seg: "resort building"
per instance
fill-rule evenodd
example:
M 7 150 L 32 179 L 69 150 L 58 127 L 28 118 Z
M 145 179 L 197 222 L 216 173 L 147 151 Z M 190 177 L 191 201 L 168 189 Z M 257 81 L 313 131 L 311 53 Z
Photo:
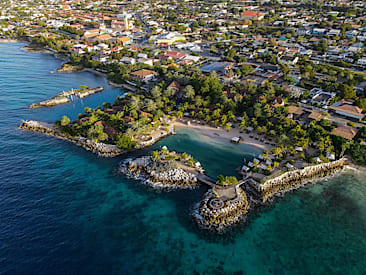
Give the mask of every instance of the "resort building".
M 144 69 L 141 70 L 133 72 L 130 73 L 131 78 L 134 80 L 136 80 L 142 82 L 147 82 L 155 80 L 157 76 L 157 74 L 155 71 Z
M 362 119 L 365 115 L 362 109 L 356 106 L 352 105 L 353 103 L 353 101 L 342 100 L 335 103 L 328 109 L 330 109 L 336 113 L 340 115 L 345 116 L 351 118 L 358 119 Z
M 340 126 L 336 128 L 331 132 L 331 134 L 342 137 L 343 138 L 350 140 L 352 140 L 358 132 L 358 129 L 348 126 Z
M 326 119 L 327 117 L 327 116 L 318 111 L 312 111 L 308 117 L 309 119 L 319 121 L 323 119 Z

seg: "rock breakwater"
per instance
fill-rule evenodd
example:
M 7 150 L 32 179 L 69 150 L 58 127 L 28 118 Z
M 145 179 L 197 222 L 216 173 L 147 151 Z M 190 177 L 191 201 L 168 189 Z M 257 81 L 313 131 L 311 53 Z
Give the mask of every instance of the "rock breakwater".
M 299 169 L 287 172 L 275 178 L 266 180 L 265 182 L 261 184 L 254 181 L 250 181 L 251 186 L 256 190 L 260 199 L 263 203 L 269 199 L 276 195 L 280 195 L 284 193 L 298 188 L 311 181 L 329 176 L 336 172 L 341 170 L 348 164 L 348 160 L 345 157 L 336 161 L 315 165 L 309 166 L 302 169 Z
M 245 192 L 241 189 L 240 185 L 235 186 L 236 197 L 232 199 L 228 200 L 217 195 L 215 188 L 209 190 L 205 195 L 202 201 L 198 205 L 193 212 L 193 216 L 200 227 L 206 229 L 213 230 L 219 232 L 223 232 L 227 228 L 237 223 L 245 218 L 249 210 L 250 206 L 247 199 Z
M 93 94 L 99 92 L 103 91 L 105 89 L 102 87 L 94 87 L 96 88 L 75 89 L 70 90 L 61 92 L 57 96 L 53 97 L 50 99 L 36 103 L 30 105 L 29 107 L 31 108 L 48 107 L 63 104 L 70 102 L 73 98 L 74 97 L 84 98 Z
M 60 132 L 59 130 L 55 129 L 51 126 L 41 122 L 30 120 L 26 120 L 28 121 L 23 121 L 19 128 L 30 131 L 44 133 L 48 135 L 54 136 L 62 139 L 67 140 L 77 145 L 82 147 L 87 150 L 97 154 L 97 155 L 105 157 L 111 157 L 120 155 L 125 152 L 121 150 L 115 145 L 113 145 L 96 142 L 87 138 L 78 136 L 76 137 L 70 136 Z

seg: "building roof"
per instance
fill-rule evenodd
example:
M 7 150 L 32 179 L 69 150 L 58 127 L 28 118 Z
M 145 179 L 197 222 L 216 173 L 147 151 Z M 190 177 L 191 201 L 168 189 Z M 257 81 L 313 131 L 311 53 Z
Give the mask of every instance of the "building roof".
M 177 81 L 173 81 L 168 87 L 169 88 L 177 89 L 179 92 L 181 90 L 181 86 L 180 85 Z
M 358 129 L 348 126 L 340 126 L 336 128 L 331 132 L 331 134 L 342 137 L 343 138 L 350 140 L 352 140 L 357 133 L 358 131 Z
M 210 64 L 202 66 L 200 69 L 204 72 L 209 73 L 213 71 L 220 71 L 228 67 L 232 66 L 232 64 L 225 62 L 215 62 Z
M 244 16 L 251 17 L 255 17 L 255 18 L 263 16 L 264 15 L 260 12 L 256 11 L 245 10 L 247 11 L 243 11 L 242 15 Z
M 303 114 L 303 109 L 300 107 L 294 106 L 290 106 L 288 107 L 288 111 L 290 114 L 294 114 L 299 115 Z
M 141 70 L 129 73 L 131 74 L 131 75 L 139 77 L 145 77 L 151 75 L 157 75 L 157 73 L 155 71 L 144 69 Z
M 97 39 L 103 41 L 108 40 L 112 38 L 109 34 L 105 34 L 97 36 Z
M 318 111 L 312 111 L 310 115 L 307 117 L 310 119 L 316 120 L 317 121 L 321 121 L 319 120 L 323 119 L 327 117 L 320 112 Z
M 122 36 L 124 37 L 120 37 L 118 40 L 118 41 L 123 42 L 128 42 L 132 39 L 127 36 Z
M 365 115 L 361 113 L 364 111 L 360 108 L 356 106 L 348 104 L 342 104 L 338 106 L 331 105 L 330 109 L 341 112 L 355 116 L 362 117 Z

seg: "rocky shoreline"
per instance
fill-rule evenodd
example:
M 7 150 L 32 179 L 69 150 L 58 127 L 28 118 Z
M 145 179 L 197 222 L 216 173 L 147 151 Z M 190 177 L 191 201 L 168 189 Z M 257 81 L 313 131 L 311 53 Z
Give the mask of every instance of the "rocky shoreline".
M 197 177 L 197 173 L 203 173 L 203 169 L 197 165 L 194 169 L 187 164 L 192 157 L 184 153 L 179 155 L 175 152 L 170 152 L 165 148 L 161 152 L 155 151 L 155 156 L 145 156 L 123 162 L 119 167 L 119 171 L 123 174 L 135 179 L 140 180 L 154 188 L 161 189 L 191 189 L 195 188 L 199 185 L 199 181 Z M 166 160 L 161 159 L 162 155 Z M 159 153 L 163 154 L 158 156 Z
M 236 198 L 227 199 L 225 196 L 219 195 L 220 188 L 215 186 L 207 192 L 201 202 L 195 208 L 192 214 L 200 228 L 212 230 L 218 232 L 222 232 L 246 218 L 247 214 L 257 209 L 264 204 L 272 202 L 274 197 L 278 196 L 282 196 L 288 192 L 295 190 L 311 182 L 315 182 L 326 177 L 332 176 L 341 171 L 349 164 L 349 160 L 345 157 L 336 161 L 311 166 L 287 172 L 277 177 L 267 180 L 263 183 L 259 183 L 250 178 L 242 181 L 237 185 L 230 188 L 235 188 Z
M 64 63 L 61 68 L 57 70 L 57 72 L 62 73 L 71 73 L 81 71 L 83 70 L 83 67 L 81 66 L 75 66 L 65 63 Z
M 183 169 L 179 168 L 175 168 L 163 171 L 157 171 L 156 167 L 154 167 L 154 163 L 153 159 L 149 156 L 145 156 L 137 159 L 128 161 L 120 166 L 120 172 L 128 177 L 143 181 L 146 184 L 154 188 L 161 189 L 192 189 L 197 187 L 199 183 L 196 176 L 192 173 L 186 173 Z
M 315 181 L 319 179 L 325 178 L 332 175 L 337 172 L 341 171 L 345 166 L 349 164 L 348 159 L 344 158 L 338 160 L 327 163 L 309 166 L 302 169 L 298 169 L 291 171 L 285 173 L 275 178 L 266 180 L 264 183 L 260 184 L 254 181 L 249 181 L 248 183 L 258 195 L 258 199 L 259 199 L 264 203 L 268 200 L 275 196 L 282 195 L 287 192 L 297 189 L 305 185 L 311 181 Z
M 99 92 L 103 91 L 105 89 L 102 87 L 96 87 L 94 88 L 78 89 L 74 89 L 66 91 L 64 91 L 55 96 L 50 99 L 36 103 L 32 104 L 29 106 L 30 108 L 49 107 L 62 104 L 68 103 L 72 100 L 70 98 L 74 97 L 84 98 L 96 93 Z
M 92 140 L 80 136 L 76 137 L 69 136 L 62 133 L 58 130 L 37 121 L 30 120 L 22 121 L 22 123 L 19 127 L 20 129 L 43 133 L 62 139 L 67 140 L 77 145 L 82 147 L 87 150 L 97 154 L 99 156 L 108 157 L 112 157 L 120 155 L 125 152 L 121 150 L 115 145 L 113 145 L 96 142 Z
M 209 190 L 205 195 L 203 199 L 194 209 L 192 214 L 195 220 L 200 228 L 205 229 L 212 230 L 221 233 L 225 231 L 228 228 L 238 223 L 244 219 L 249 211 L 250 205 L 248 201 L 246 193 L 241 189 L 240 185 L 234 186 L 236 194 L 235 198 L 225 201 L 216 194 L 215 187 Z

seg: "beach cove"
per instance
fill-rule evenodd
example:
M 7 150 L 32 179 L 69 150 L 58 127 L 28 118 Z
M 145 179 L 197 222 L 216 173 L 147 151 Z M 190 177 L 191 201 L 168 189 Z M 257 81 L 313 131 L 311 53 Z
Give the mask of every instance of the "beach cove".
M 29 270 L 40 273 L 47 273 L 56 270 L 60 273 L 148 273 L 177 272 L 190 275 L 193 271 L 212 273 L 229 273 L 240 272 L 250 274 L 337 273 L 352 274 L 364 272 L 366 195 L 364 175 L 352 170 L 320 184 L 307 187 L 281 199 L 253 217 L 248 226 L 238 227 L 226 236 L 214 236 L 198 230 L 190 218 L 190 208 L 201 199 L 207 188 L 203 187 L 194 192 L 182 191 L 158 193 L 134 181 L 119 176 L 114 170 L 121 159 L 102 159 L 71 144 L 37 134 L 21 132 L 17 127 L 21 119 L 45 120 L 51 122 L 68 113 L 75 119 L 85 106 L 94 107 L 113 100 L 124 92 L 106 85 L 106 79 L 86 72 L 67 74 L 49 73 L 60 67 L 61 61 L 42 53 L 29 53 L 19 50 L 22 44 L 0 44 L 1 108 L 1 182 L 1 242 L 0 263 L 5 273 L 23 273 Z M 140 154 L 165 145 L 170 149 L 193 154 L 204 166 L 208 174 L 213 177 L 225 171 L 232 175 L 245 154 L 229 142 L 209 142 L 205 137 L 201 140 L 197 133 L 183 129 L 175 136 L 168 137 Z M 51 97 L 64 88 L 66 82 L 70 87 L 85 84 L 91 87 L 100 85 L 105 87 L 105 91 L 78 102 L 48 109 L 29 110 L 27 105 Z M 220 162 L 220 155 L 231 157 Z M 27 66 L 33 66 L 33 71 L 24 71 Z

